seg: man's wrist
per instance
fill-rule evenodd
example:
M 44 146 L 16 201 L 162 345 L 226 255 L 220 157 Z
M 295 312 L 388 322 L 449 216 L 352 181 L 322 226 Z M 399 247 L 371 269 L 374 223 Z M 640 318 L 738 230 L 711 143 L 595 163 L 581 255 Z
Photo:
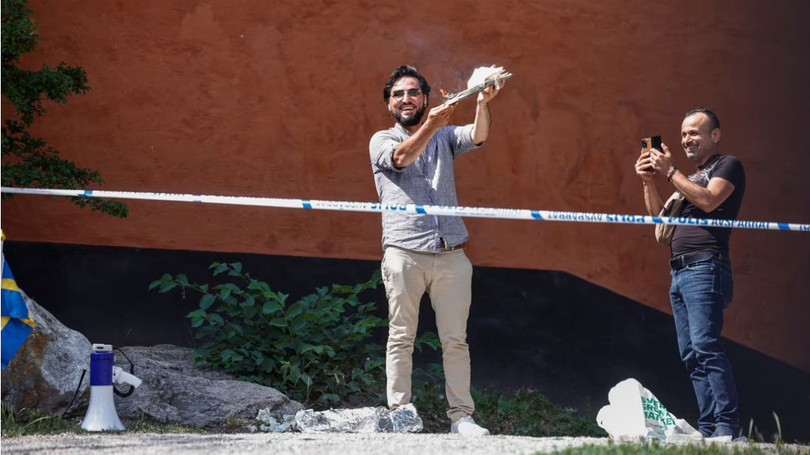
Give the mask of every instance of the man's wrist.
M 677 171 L 677 167 L 676 166 L 672 166 L 668 172 L 666 178 L 667 176 L 667 180 L 671 183 L 672 179 Z

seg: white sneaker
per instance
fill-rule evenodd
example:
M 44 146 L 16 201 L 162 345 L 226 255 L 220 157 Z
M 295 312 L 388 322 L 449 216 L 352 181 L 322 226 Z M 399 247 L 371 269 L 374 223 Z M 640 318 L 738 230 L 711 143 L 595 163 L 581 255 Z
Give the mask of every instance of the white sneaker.
M 451 433 L 466 436 L 483 436 L 490 435 L 490 431 L 478 425 L 477 425 L 471 416 L 466 416 L 451 424 Z

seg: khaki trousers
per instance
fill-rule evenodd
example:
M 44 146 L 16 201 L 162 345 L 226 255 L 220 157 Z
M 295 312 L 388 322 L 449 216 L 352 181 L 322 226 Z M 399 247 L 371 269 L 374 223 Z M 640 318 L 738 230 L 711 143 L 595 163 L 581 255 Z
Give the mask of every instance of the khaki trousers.
M 474 405 L 470 392 L 470 356 L 465 334 L 471 301 L 472 265 L 462 249 L 439 253 L 416 252 L 388 246 L 385 251 L 382 263 L 382 273 L 389 304 L 389 333 L 386 356 L 387 398 L 389 407 L 393 409 L 411 402 L 412 370 L 412 355 L 417 331 L 419 307 L 422 296 L 427 292 L 436 315 L 436 323 L 442 347 L 444 373 L 446 378 L 445 390 L 449 406 L 447 415 L 453 422 L 474 412 Z

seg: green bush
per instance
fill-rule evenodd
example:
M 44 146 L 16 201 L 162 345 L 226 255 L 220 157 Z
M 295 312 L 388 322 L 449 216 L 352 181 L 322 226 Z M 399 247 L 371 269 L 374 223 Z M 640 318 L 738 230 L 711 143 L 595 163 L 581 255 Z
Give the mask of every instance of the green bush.
M 593 418 L 579 415 L 574 411 L 564 409 L 554 404 L 534 389 L 524 388 L 512 393 L 506 393 L 491 389 L 479 390 L 472 387 L 471 391 L 475 405 L 474 417 L 477 423 L 486 428 L 494 435 L 515 435 L 539 437 L 560 436 L 578 436 L 604 437 L 608 434 L 598 426 Z M 439 365 L 431 364 L 424 370 L 418 369 L 414 371 L 413 392 L 413 402 L 423 421 L 424 431 L 430 433 L 446 433 L 449 428 L 449 421 L 446 415 L 447 403 L 444 391 L 444 379 Z
M 561 408 L 550 401 L 536 390 L 523 388 L 511 394 L 505 394 L 497 390 L 473 391 L 473 397 L 476 404 L 476 421 L 486 427 L 494 434 L 504 434 L 542 437 L 547 436 L 591 436 L 598 437 L 607 436 L 607 433 L 598 426 L 593 418 L 580 416 L 573 412 Z
M 191 283 L 185 274 L 166 275 L 149 286 L 164 293 L 179 287 L 184 293 L 189 289 L 202 293 L 198 309 L 188 314 L 196 337 L 202 342 L 195 351 L 195 360 L 236 375 L 239 379 L 270 386 L 305 404 L 325 407 L 341 405 L 380 405 L 384 396 L 385 372 L 385 345 L 373 339 L 374 331 L 387 327 L 387 321 L 373 315 L 377 304 L 360 302 L 359 296 L 364 290 L 376 288 L 381 282 L 380 272 L 376 271 L 368 282 L 350 286 L 339 285 L 317 288 L 315 292 L 294 302 L 287 301 L 290 295 L 275 291 L 265 282 L 256 280 L 242 270 L 241 263 L 214 263 L 210 267 L 215 275 L 226 274 L 235 281 L 216 285 Z M 423 344 L 435 349 L 439 346 L 435 333 L 416 341 L 420 351 Z
M 190 289 L 201 293 L 199 308 L 188 314 L 195 337 L 201 342 L 195 351 L 195 360 L 234 375 L 240 379 L 276 388 L 296 400 L 314 408 L 376 406 L 385 405 L 385 344 L 375 339 L 375 332 L 388 326 L 387 321 L 375 316 L 376 303 L 361 303 L 360 294 L 381 284 L 380 272 L 376 271 L 369 281 L 352 286 L 335 285 L 319 288 L 313 293 L 293 302 L 288 300 L 289 295 L 275 291 L 265 282 L 256 280 L 242 270 L 241 263 L 215 263 L 210 266 L 215 276 L 228 277 L 225 282 L 213 285 L 192 283 L 185 274 L 167 275 L 151 283 L 150 288 L 164 293 L 179 289 L 184 295 Z M 495 434 L 538 436 L 602 436 L 606 435 L 593 421 L 560 409 L 534 390 L 524 389 L 509 395 L 493 390 L 480 391 L 473 389 L 477 421 Z M 442 365 L 432 363 L 413 370 L 413 401 L 423 421 L 425 433 L 447 433 L 449 426 Z M 438 350 L 441 342 L 435 333 L 427 332 L 416 340 L 415 349 L 421 352 L 426 348 Z

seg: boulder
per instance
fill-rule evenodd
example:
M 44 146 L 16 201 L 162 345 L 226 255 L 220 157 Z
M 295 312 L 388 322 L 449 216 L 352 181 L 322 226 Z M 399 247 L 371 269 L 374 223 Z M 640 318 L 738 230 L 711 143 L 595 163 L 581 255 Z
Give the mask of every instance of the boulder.
M 86 369 L 89 376 L 89 364 L 91 348 L 91 342 L 80 333 L 65 326 L 50 313 L 20 290 L 36 325 L 2 374 L 2 401 L 16 410 L 27 409 L 35 409 L 47 414 L 61 413 L 67 408 L 74 396 L 82 376 L 82 370 Z M 89 379 L 81 380 L 80 393 L 89 390 Z
M 134 375 L 143 381 L 130 397 L 123 398 L 115 395 L 115 404 L 120 418 L 137 418 L 144 414 L 161 422 L 191 425 L 198 427 L 215 427 L 224 424 L 231 418 L 254 420 L 261 409 L 269 409 L 270 414 L 281 421 L 285 415 L 293 415 L 304 407 L 300 403 L 291 400 L 286 396 L 273 388 L 237 380 L 225 373 L 210 370 L 194 363 L 192 359 L 193 349 L 167 345 L 159 345 L 148 347 L 123 347 L 122 351 L 134 365 Z M 116 364 L 129 373 L 129 362 L 116 350 Z M 129 391 L 129 386 L 116 385 L 121 392 Z
M 130 372 L 128 358 L 135 366 L 134 375 L 143 381 L 130 397 L 113 396 L 119 417 L 135 419 L 145 415 L 162 422 L 215 428 L 233 418 L 254 420 L 260 409 L 264 409 L 281 421 L 285 415 L 293 415 L 304 407 L 273 388 L 237 380 L 233 376 L 197 365 L 192 360 L 193 349 L 167 345 L 148 347 L 126 347 L 114 350 L 117 365 Z M 90 388 L 89 367 L 92 344 L 84 335 L 66 327 L 51 314 L 22 292 L 36 326 L 2 374 L 2 401 L 17 411 L 24 409 L 37 410 L 47 415 L 63 413 L 71 403 L 78 389 L 79 393 L 71 408 L 71 415 L 84 415 L 89 402 Z M 126 392 L 130 387 L 124 384 L 115 384 L 117 391 Z

